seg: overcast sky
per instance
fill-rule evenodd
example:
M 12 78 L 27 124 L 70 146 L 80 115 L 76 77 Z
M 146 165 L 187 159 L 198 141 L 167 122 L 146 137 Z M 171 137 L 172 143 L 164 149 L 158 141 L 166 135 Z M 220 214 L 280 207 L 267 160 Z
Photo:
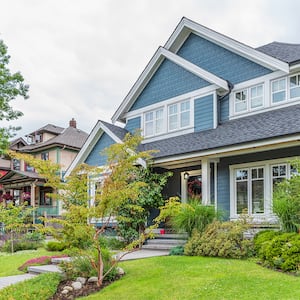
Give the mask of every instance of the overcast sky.
M 69 120 L 73 117 L 77 120 L 77 127 L 89 133 L 99 118 L 108 122 L 158 47 L 165 43 L 183 16 L 255 48 L 273 41 L 300 43 L 300 20 L 299 16 L 300 0 L 253 0 L 249 1 L 235 0 L 86 0 L 0 0 L 0 37 L 8 47 L 8 52 L 11 56 L 10 67 L 11 71 L 20 71 L 30 86 L 29 99 L 25 101 L 21 99 L 14 101 L 14 107 L 22 111 L 25 115 L 11 125 L 23 126 L 17 136 L 22 136 L 49 123 L 67 128 Z

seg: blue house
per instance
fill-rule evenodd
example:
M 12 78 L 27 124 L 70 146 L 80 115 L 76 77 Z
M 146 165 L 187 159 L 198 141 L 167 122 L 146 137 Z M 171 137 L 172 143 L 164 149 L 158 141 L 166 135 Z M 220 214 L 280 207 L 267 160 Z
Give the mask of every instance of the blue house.
M 113 143 L 121 143 L 126 133 L 141 129 L 144 139 L 141 147 L 145 150 L 154 149 L 159 151 L 154 154 L 154 167 L 159 171 L 169 170 L 174 173 L 167 186 L 168 196 L 180 195 L 183 202 L 192 196 L 201 198 L 204 204 L 213 204 L 219 209 L 228 212 L 228 218 L 235 219 L 246 209 L 256 222 L 271 222 L 276 221 L 272 212 L 272 198 L 273 188 L 276 183 L 291 176 L 294 170 L 289 161 L 300 155 L 300 44 L 290 44 L 274 42 L 255 49 L 187 19 L 183 18 L 163 47 L 159 47 L 146 67 L 112 117 L 112 124 L 102 121 L 98 121 L 80 152 L 73 162 L 68 173 L 78 164 L 84 162 L 91 165 L 105 165 L 106 161 L 104 156 L 100 157 L 99 152 Z M 123 123 L 125 127 L 115 126 L 116 122 Z

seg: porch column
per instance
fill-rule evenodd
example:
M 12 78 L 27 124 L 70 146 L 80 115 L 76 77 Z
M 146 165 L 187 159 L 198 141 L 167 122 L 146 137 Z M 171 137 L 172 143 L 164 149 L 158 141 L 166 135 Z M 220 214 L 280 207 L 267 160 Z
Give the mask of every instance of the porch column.
M 202 180 L 202 204 L 205 205 L 209 205 L 210 203 L 210 195 L 211 197 L 210 190 L 210 184 L 211 186 L 210 179 L 210 163 L 208 158 L 202 158 L 201 161 Z
M 36 186 L 35 183 L 32 183 L 31 186 L 31 193 L 30 197 L 31 195 L 30 205 L 33 207 L 35 207 L 35 190 Z

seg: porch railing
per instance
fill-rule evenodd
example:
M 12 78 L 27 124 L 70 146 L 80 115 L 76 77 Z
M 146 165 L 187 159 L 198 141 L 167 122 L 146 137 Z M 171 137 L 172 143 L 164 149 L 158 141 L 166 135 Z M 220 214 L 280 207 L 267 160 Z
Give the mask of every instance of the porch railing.
M 41 205 L 37 207 L 36 212 L 35 211 L 36 216 L 58 216 L 59 214 L 59 207 L 57 206 L 41 206 Z

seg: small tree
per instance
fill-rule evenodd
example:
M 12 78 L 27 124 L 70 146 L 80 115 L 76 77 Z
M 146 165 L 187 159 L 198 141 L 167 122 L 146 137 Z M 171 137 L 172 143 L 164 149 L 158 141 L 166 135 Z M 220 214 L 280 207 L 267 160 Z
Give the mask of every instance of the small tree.
M 291 178 L 283 181 L 277 184 L 274 190 L 273 197 L 273 211 L 278 217 L 283 231 L 288 232 L 298 232 L 300 225 L 300 172 L 300 160 L 295 160 L 290 163 L 297 171 L 297 173 L 291 176 Z
M 89 178 L 101 173 L 103 169 L 95 168 L 84 165 L 79 166 L 67 179 L 65 183 L 61 182 L 58 176 L 58 166 L 53 164 L 49 161 L 42 161 L 28 155 L 21 155 L 17 153 L 9 153 L 14 157 L 24 160 L 35 168 L 40 175 L 46 179 L 46 185 L 50 186 L 58 193 L 57 197 L 63 200 L 66 210 L 62 219 L 43 219 L 48 223 L 57 223 L 62 227 L 54 228 L 50 226 L 41 228 L 45 231 L 49 232 L 56 238 L 65 242 L 70 246 L 74 246 L 83 249 L 93 248 L 97 253 L 96 258 L 92 255 L 88 256 L 91 264 L 98 274 L 98 285 L 101 286 L 105 277 L 107 276 L 121 257 L 104 273 L 104 265 L 102 243 L 100 237 L 106 230 L 112 218 L 118 216 L 121 208 L 129 200 L 136 206 L 142 188 L 146 186 L 146 183 L 139 180 L 134 176 L 139 168 L 138 161 L 142 160 L 146 160 L 150 158 L 150 152 L 137 152 L 136 150 L 141 140 L 139 135 L 127 135 L 122 144 L 114 144 L 106 150 L 108 164 L 108 168 L 101 185 L 96 191 L 94 205 L 90 207 L 88 204 L 91 200 L 87 192 L 87 185 Z M 127 246 L 126 252 L 134 251 L 136 247 L 144 240 L 145 236 L 142 233 L 137 239 Z M 87 220 L 102 220 L 101 227 L 96 227 Z
M 14 242 L 17 234 L 25 230 L 32 225 L 28 223 L 28 219 L 31 218 L 32 213 L 32 209 L 28 209 L 24 206 L 16 206 L 10 205 L 7 207 L 2 206 L 4 205 L 0 205 L 0 219 L 2 223 L 3 221 L 5 228 L 5 233 L 9 234 L 11 245 L 11 253 L 15 252 L 14 251 Z
M 1 39 L 0 41 L 0 121 L 7 121 L 14 120 L 18 118 L 23 115 L 22 112 L 13 109 L 10 102 L 15 99 L 19 96 L 23 97 L 24 99 L 28 98 L 28 85 L 24 84 L 24 79 L 20 73 L 18 72 L 12 74 L 7 66 L 9 63 L 10 56 L 7 53 L 7 47 Z M 9 143 L 8 140 L 13 136 L 15 131 L 19 129 L 15 127 L 10 126 L 8 127 L 0 127 L 0 152 L 3 153 L 7 148 Z

